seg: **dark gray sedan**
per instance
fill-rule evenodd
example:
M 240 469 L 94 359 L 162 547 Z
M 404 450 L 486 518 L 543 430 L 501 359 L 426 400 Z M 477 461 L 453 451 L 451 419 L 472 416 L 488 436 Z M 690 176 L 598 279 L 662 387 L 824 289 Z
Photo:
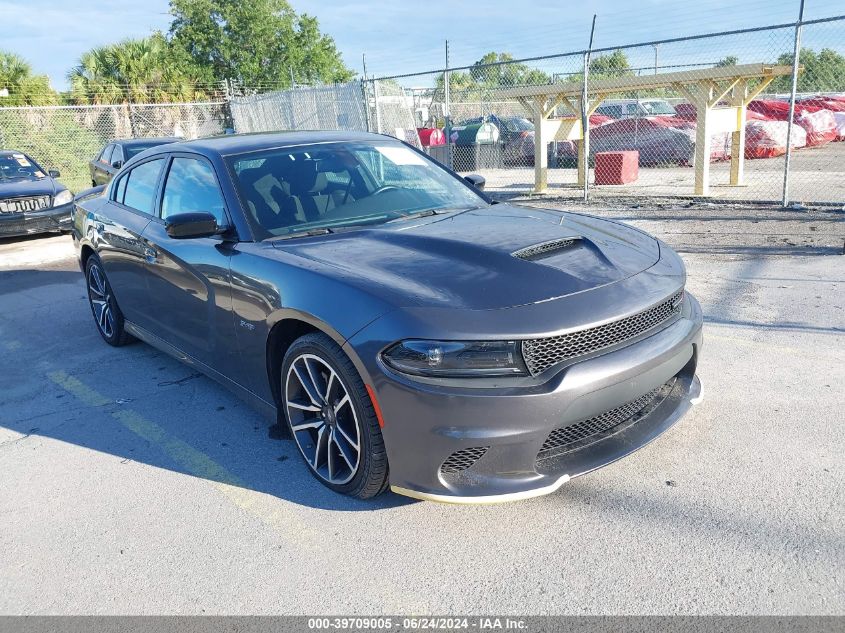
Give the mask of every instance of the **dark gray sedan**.
M 93 187 L 108 184 L 123 164 L 139 153 L 154 146 L 180 141 L 179 137 L 161 137 L 157 138 L 117 139 L 107 144 L 101 151 L 97 157 L 89 162 L 89 169 Z
M 8 150 L 0 150 L 0 238 L 48 232 L 68 231 L 69 227 L 73 196 L 66 186 L 57 180 L 61 174 L 56 170 L 46 170 L 27 155 L 21 152 Z
M 702 342 L 702 314 L 697 301 L 685 291 L 685 269 L 679 257 L 661 241 L 628 226 L 584 215 L 492 203 L 478 188 L 481 178 L 462 179 L 407 145 L 387 137 L 361 133 L 295 132 L 214 138 L 160 146 L 141 153 L 124 166 L 102 196 L 80 203 L 75 212 L 74 237 L 96 326 L 107 343 L 121 346 L 136 337 L 202 370 L 287 427 L 313 475 L 331 489 L 364 499 L 388 489 L 417 498 L 456 502 L 485 502 L 523 498 L 552 492 L 568 480 L 614 461 L 649 443 L 678 420 L 701 394 L 696 369 Z

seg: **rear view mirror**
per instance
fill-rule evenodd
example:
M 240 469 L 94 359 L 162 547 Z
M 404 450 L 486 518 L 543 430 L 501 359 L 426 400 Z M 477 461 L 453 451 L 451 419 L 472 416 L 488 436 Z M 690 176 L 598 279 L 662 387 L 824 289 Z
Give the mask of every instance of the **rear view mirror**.
M 59 170 L 54 169 L 50 169 L 49 171 L 48 169 L 48 175 L 52 178 L 57 178 L 61 176 L 61 174 Z
M 470 174 L 466 176 L 465 175 L 464 179 L 479 190 L 484 190 L 486 180 L 483 176 L 476 174 Z
M 203 212 L 193 212 L 173 215 L 167 218 L 165 227 L 168 235 L 173 238 L 178 239 L 185 239 L 207 237 L 214 235 L 218 232 L 218 227 L 215 216 L 209 213 Z

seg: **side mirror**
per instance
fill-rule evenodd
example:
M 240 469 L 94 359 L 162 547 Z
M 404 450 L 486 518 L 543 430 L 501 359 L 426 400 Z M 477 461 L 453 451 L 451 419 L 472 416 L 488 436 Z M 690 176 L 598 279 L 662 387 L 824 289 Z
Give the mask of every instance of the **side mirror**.
M 113 162 L 111 166 L 116 169 L 118 169 L 122 167 L 123 162 L 118 160 L 118 161 Z
M 176 214 L 167 218 L 165 228 L 168 235 L 173 238 L 178 239 L 185 239 L 207 237 L 214 235 L 218 232 L 218 226 L 215 218 L 212 214 L 204 212 L 192 212 L 186 213 Z
M 52 178 L 57 178 L 61 176 L 61 174 L 59 170 L 54 169 L 50 169 L 49 171 L 48 169 L 48 175 Z
M 475 187 L 480 190 L 484 190 L 486 180 L 483 176 L 476 174 L 469 174 L 463 178 L 469 183 Z

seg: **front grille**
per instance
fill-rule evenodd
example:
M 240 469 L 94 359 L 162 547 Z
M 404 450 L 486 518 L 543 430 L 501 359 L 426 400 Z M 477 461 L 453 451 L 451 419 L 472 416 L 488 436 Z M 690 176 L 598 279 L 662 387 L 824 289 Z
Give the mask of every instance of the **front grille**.
M 490 447 L 473 447 L 456 451 L 447 458 L 440 467 L 440 471 L 444 474 L 454 474 L 465 470 L 473 466 L 487 451 Z
M 42 196 L 24 197 L 16 198 L 0 199 L 0 213 L 17 213 L 35 211 L 39 211 L 50 207 L 51 198 L 48 194 Z
M 542 446 L 537 456 L 538 461 L 544 460 L 592 443 L 604 437 L 615 428 L 627 422 L 634 421 L 657 401 L 661 401 L 671 392 L 675 379 L 643 395 L 636 399 L 621 406 L 580 422 L 552 431 Z
M 683 290 L 665 301 L 636 315 L 595 327 L 547 338 L 525 340 L 522 344 L 523 357 L 530 373 L 536 376 L 549 368 L 562 362 L 620 344 L 636 337 L 665 323 L 680 312 L 682 302 Z
M 574 245 L 579 238 L 564 238 L 550 241 L 523 248 L 512 253 L 514 257 L 530 261 L 551 255 L 558 251 L 566 249 Z

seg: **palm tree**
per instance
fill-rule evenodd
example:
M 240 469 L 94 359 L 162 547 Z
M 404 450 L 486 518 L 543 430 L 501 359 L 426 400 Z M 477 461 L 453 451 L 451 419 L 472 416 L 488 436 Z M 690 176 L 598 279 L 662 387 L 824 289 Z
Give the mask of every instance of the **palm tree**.
M 160 103 L 194 99 L 202 96 L 201 86 L 196 85 L 195 75 L 189 66 L 161 35 L 157 33 L 147 38 L 128 39 L 116 44 L 95 48 L 82 55 L 77 66 L 70 71 L 68 78 L 71 84 L 72 98 L 77 102 L 89 102 L 97 104 L 136 103 Z
M 41 105 L 54 104 L 57 100 L 57 95 L 49 85 L 49 79 L 43 75 L 34 75 L 30 64 L 20 56 L 9 52 L 0 51 L 0 90 L 5 89 L 9 94 L 4 97 L 0 96 L 0 106 Z

